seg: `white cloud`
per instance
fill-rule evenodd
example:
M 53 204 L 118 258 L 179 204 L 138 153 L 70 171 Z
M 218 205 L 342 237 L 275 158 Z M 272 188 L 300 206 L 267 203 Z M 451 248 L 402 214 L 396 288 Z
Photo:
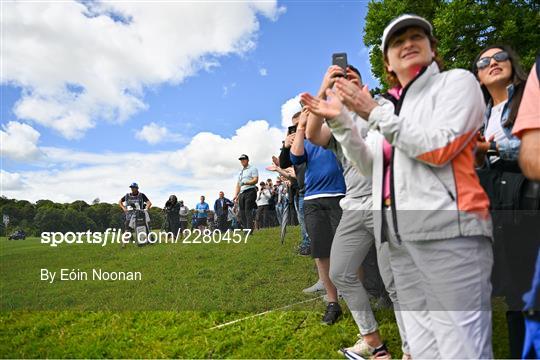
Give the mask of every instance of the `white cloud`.
M 182 142 L 186 139 L 180 134 L 171 132 L 170 130 L 153 122 L 149 123 L 151 124 L 145 125 L 141 129 L 135 133 L 135 137 L 140 140 L 145 141 L 152 145 L 164 142 Z
M 22 96 L 13 108 L 18 119 L 26 119 L 54 129 L 68 139 L 79 138 L 98 121 L 124 122 L 132 115 L 146 108 L 143 98 L 145 87 L 168 83 L 176 84 L 200 70 L 219 65 L 218 58 L 225 55 L 246 53 L 254 48 L 259 24 L 257 16 L 261 15 L 274 20 L 285 11 L 285 7 L 277 7 L 276 2 L 243 1 L 239 2 L 200 2 L 195 6 L 190 2 L 162 2 L 157 5 L 147 2 L 90 2 L 64 1 L 60 2 L 3 2 L 2 29 L 8 36 L 3 37 L 1 83 L 22 87 Z
M 11 173 L 0 169 L 1 186 L 0 187 L 2 194 L 0 195 L 4 195 L 4 191 L 18 191 L 24 189 L 24 184 L 21 178 L 21 175 L 17 173 Z
M 282 122 L 281 123 L 284 128 L 292 125 L 292 116 L 296 113 L 301 110 L 300 99 L 300 94 L 290 99 L 285 102 L 281 107 Z
M 268 75 L 268 70 L 266 68 L 262 68 L 260 69 L 259 70 L 259 74 L 264 77 Z
M 7 125 L 3 124 L 0 133 L 0 144 L 2 157 L 6 157 L 18 161 L 30 161 L 35 160 L 41 156 L 41 154 L 37 146 L 40 135 L 40 133 L 30 126 L 26 124 L 15 121 L 10 121 Z
M 3 195 L 13 198 L 34 201 L 41 199 L 49 199 L 59 202 L 70 202 L 80 199 L 90 202 L 97 197 L 106 202 L 115 202 L 128 191 L 129 184 L 134 181 L 138 182 L 142 190 L 155 205 L 162 206 L 170 194 L 175 194 L 184 200 L 191 208 L 198 200 L 200 195 L 206 195 L 209 202 L 213 201 L 220 190 L 225 191 L 226 195 L 232 198 L 237 174 L 240 170 L 239 155 L 246 152 L 250 157 L 250 162 L 259 169 L 260 179 L 275 178 L 275 174 L 264 171 L 265 166 L 270 164 L 272 155 L 278 155 L 284 130 L 270 127 L 266 120 L 248 121 L 230 139 L 206 132 L 197 134 L 188 145 L 177 151 L 171 151 L 144 153 L 94 153 L 54 147 L 41 147 L 46 156 L 43 160 L 44 169 L 29 171 L 19 171 L 17 178 L 9 177 L 10 186 L 3 189 Z

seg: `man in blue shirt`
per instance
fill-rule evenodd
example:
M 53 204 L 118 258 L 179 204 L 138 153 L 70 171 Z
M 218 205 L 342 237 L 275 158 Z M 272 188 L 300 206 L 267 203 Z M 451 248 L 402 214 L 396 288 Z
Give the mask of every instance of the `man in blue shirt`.
M 330 258 L 330 252 L 334 236 L 342 214 L 342 210 L 338 202 L 346 194 L 346 187 L 343 175 L 343 170 L 334 153 L 305 139 L 305 133 L 308 113 L 305 107 L 300 116 L 296 131 L 296 135 L 290 150 L 290 157 L 293 165 L 306 164 L 305 180 L 304 213 L 306 227 L 311 243 L 311 254 L 317 265 L 319 276 L 323 283 L 327 293 L 329 302 L 322 320 L 325 324 L 331 325 L 336 322 L 342 313 L 340 306 L 337 300 L 337 289 L 331 281 L 329 276 Z
M 254 210 L 257 206 L 256 204 L 258 175 L 258 170 L 249 164 L 249 158 L 246 154 L 242 154 L 239 159 L 243 167 L 239 174 L 234 196 L 233 201 L 238 202 L 239 206 L 239 213 L 243 229 L 253 229 L 254 214 Z
M 228 209 L 233 207 L 234 203 L 230 200 L 224 197 L 224 192 L 220 190 L 219 194 L 219 198 L 215 201 L 214 206 L 214 212 L 217 217 L 218 225 L 218 229 L 224 233 L 228 228 L 228 224 L 227 220 L 228 216 Z
M 200 199 L 200 203 L 197 204 L 195 208 L 197 220 L 197 227 L 202 231 L 206 230 L 209 207 L 209 206 L 205 201 L 205 196 L 201 196 Z

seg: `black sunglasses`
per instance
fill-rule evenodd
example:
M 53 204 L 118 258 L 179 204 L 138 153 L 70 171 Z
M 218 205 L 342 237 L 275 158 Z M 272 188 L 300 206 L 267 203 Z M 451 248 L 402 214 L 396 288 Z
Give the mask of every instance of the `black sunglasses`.
M 489 66 L 492 58 L 496 60 L 498 62 L 503 62 L 508 60 L 509 56 L 508 52 L 504 51 L 500 51 L 492 56 L 484 57 L 480 58 L 477 62 L 476 65 L 479 70 L 481 70 Z

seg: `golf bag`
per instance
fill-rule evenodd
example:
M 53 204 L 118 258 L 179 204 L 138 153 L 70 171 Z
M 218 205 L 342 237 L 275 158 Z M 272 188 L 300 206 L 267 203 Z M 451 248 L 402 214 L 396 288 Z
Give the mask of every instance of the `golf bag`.
M 135 241 L 139 247 L 140 246 L 148 244 L 148 235 L 150 231 L 148 224 L 149 224 L 150 218 L 147 210 L 143 209 L 144 205 L 142 201 L 142 197 L 138 195 L 136 196 L 130 196 L 130 194 L 126 195 L 127 208 L 129 212 L 131 217 L 129 220 L 128 227 L 134 230 L 135 234 Z

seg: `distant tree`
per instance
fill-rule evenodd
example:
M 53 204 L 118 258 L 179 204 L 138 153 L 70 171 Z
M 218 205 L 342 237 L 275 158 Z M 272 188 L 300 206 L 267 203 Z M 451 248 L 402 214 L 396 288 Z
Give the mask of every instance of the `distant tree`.
M 62 205 L 54 202 L 50 200 L 41 199 L 43 200 L 38 200 L 36 203 L 36 208 L 39 209 L 43 207 L 51 207 L 62 208 Z
M 124 213 L 120 207 L 116 204 L 109 206 L 109 212 L 108 210 L 109 218 L 109 227 L 111 228 L 122 229 L 124 225 L 124 219 L 125 221 Z
M 94 221 L 87 216 L 84 212 L 74 210 L 70 208 L 63 212 L 63 218 L 62 222 L 63 226 L 63 231 L 65 232 L 69 231 L 76 232 L 96 231 L 97 227 Z
M 85 214 L 95 223 L 98 231 L 104 231 L 111 226 L 111 219 L 110 212 L 111 208 L 115 206 L 107 203 L 99 203 L 94 205 L 90 206 L 85 210 Z
M 150 223 L 150 228 L 153 229 L 160 229 L 162 226 L 164 219 L 163 209 L 156 207 L 151 207 L 149 211 L 149 215 L 151 220 Z
M 21 221 L 24 220 L 31 222 L 33 219 L 36 213 L 36 209 L 35 205 L 25 200 L 20 200 L 16 202 L 16 205 L 19 209 L 20 213 Z
M 380 48 L 382 34 L 385 27 L 393 18 L 405 13 L 414 13 L 424 17 L 434 25 L 434 34 L 439 40 L 438 50 L 447 69 L 456 68 L 470 69 L 472 62 L 481 49 L 492 44 L 502 43 L 510 45 L 520 56 L 525 69 L 529 70 L 540 47 L 540 2 L 536 1 L 502 0 L 455 0 L 451 1 L 435 0 L 414 1 L 410 0 L 389 0 L 375 1 L 371 0 L 368 7 L 364 31 L 364 43 L 370 50 L 370 61 L 372 68 L 372 72 L 386 90 L 387 84 L 384 78 L 382 53 Z
M 100 203 L 100 199 L 98 197 L 96 198 L 92 201 L 92 205 L 95 205 Z
M 72 209 L 76 211 L 80 211 L 81 212 L 87 209 L 90 205 L 85 202 L 86 201 L 81 200 L 77 200 L 68 205 L 68 208 Z
M 38 209 L 34 221 L 35 226 L 36 226 L 39 233 L 44 232 L 49 232 L 64 231 L 64 210 L 53 207 L 43 206 Z

